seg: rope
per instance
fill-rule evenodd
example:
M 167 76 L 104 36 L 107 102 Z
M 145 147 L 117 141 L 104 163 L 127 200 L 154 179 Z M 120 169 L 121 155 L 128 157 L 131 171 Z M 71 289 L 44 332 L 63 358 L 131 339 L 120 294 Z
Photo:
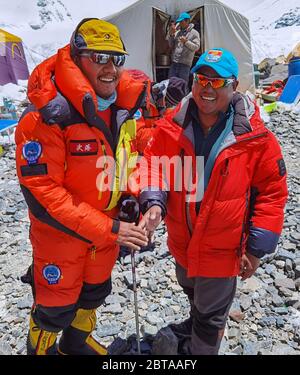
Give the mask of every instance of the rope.
M 46 59 L 47 58 L 49 57 L 45 56 L 38 52 L 30 48 L 24 43 L 23 43 L 26 48 L 27 49 L 42 57 Z
M 264 51 L 264 50 L 252 37 L 252 44 L 257 54 L 260 55 L 264 56 L 266 55 L 266 51 Z
M 34 64 L 37 65 L 37 63 L 35 59 L 33 57 L 30 51 L 30 48 L 28 47 L 24 44 L 24 46 L 28 52 Z

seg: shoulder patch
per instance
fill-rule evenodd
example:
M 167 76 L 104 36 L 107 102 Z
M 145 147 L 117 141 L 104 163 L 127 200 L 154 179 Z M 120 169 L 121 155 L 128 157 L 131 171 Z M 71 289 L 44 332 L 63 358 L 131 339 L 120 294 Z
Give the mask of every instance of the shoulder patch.
M 61 272 L 59 267 L 57 265 L 53 264 L 47 264 L 43 269 L 42 274 L 43 272 L 43 277 L 47 280 L 49 285 L 57 284 L 61 276 Z
M 21 174 L 23 177 L 30 176 L 34 176 L 47 175 L 48 173 L 47 164 L 43 163 L 42 164 L 38 164 L 24 165 L 20 167 L 21 173 Z
M 285 163 L 283 159 L 279 159 L 278 161 L 277 159 L 277 162 L 279 170 L 279 175 L 282 176 L 286 175 L 286 168 Z
M 139 120 L 142 116 L 142 112 L 139 110 L 137 110 L 133 116 L 133 117 L 135 120 Z
M 26 143 L 25 143 L 22 150 L 22 155 L 29 165 L 36 164 L 37 164 L 38 160 L 42 153 L 42 144 L 37 141 L 31 141 Z

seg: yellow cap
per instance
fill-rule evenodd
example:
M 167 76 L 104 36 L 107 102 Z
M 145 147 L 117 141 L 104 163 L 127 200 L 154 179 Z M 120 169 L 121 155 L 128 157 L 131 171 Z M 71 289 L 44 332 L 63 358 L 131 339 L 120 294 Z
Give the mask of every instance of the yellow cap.
M 80 23 L 72 37 L 71 44 L 74 44 L 75 50 L 79 51 L 88 49 L 89 50 L 100 51 L 115 52 L 123 54 L 127 54 L 118 29 L 116 26 L 106 21 L 98 19 L 87 19 L 87 21 L 84 20 Z

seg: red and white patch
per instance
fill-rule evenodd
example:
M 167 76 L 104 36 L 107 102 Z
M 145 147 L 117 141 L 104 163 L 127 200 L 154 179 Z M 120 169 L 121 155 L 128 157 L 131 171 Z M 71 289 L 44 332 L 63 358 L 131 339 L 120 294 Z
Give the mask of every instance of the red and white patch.
M 206 61 L 209 62 L 218 62 L 221 58 L 223 54 L 223 52 L 219 50 L 209 50 L 206 57 L 205 58 Z
M 69 150 L 71 155 L 76 156 L 78 156 L 97 155 L 98 151 L 98 144 L 96 140 L 71 140 L 69 144 Z

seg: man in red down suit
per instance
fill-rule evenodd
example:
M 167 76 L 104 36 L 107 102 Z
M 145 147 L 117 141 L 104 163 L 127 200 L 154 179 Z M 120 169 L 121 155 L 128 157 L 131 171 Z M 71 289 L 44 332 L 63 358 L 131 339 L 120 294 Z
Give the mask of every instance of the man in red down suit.
M 192 71 L 194 78 L 192 93 L 183 99 L 173 112 L 157 122 L 157 127 L 152 140 L 148 145 L 144 154 L 147 159 L 148 167 L 144 166 L 141 172 L 141 187 L 140 202 L 144 216 L 139 226 L 147 229 L 150 234 L 164 217 L 168 232 L 168 246 L 176 261 L 176 273 L 178 281 L 187 295 L 191 305 L 190 318 L 179 325 L 172 325 L 173 330 L 181 337 L 191 337 L 190 350 L 192 354 L 217 354 L 219 349 L 230 307 L 235 294 L 237 275 L 242 276 L 242 280 L 252 276 L 259 265 L 261 256 L 274 252 L 283 226 L 284 208 L 287 198 L 286 169 L 279 144 L 272 132 L 266 128 L 260 117 L 258 107 L 244 96 L 235 92 L 238 82 L 238 63 L 231 52 L 221 48 L 217 48 L 205 52 L 199 59 Z M 192 175 L 196 176 L 196 157 L 202 157 L 204 166 L 203 195 L 199 194 L 199 199 L 190 200 L 191 192 L 183 185 L 181 192 L 174 188 L 177 180 L 159 173 L 159 168 L 153 168 L 153 157 L 167 156 L 169 160 L 175 156 L 180 156 L 180 166 L 185 164 L 186 156 L 193 159 Z

